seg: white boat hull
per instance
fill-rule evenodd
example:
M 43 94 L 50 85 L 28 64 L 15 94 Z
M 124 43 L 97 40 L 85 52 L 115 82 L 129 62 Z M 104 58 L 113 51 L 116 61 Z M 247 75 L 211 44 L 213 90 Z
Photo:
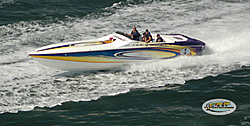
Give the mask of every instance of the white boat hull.
M 49 59 L 37 58 L 33 58 L 37 61 L 47 67 L 59 70 L 68 71 L 88 71 L 97 70 L 114 69 L 121 68 L 121 67 L 129 65 L 129 63 L 97 63 L 79 62 L 68 61 L 56 60 Z

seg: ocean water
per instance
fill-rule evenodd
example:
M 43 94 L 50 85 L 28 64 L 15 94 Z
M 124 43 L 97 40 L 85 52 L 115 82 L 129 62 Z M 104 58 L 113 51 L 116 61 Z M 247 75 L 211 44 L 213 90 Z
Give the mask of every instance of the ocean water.
M 206 126 L 217 125 L 224 126 L 241 125 L 246 126 L 250 125 L 250 48 L 250 0 L 244 0 L 90 0 L 45 0 L 41 1 L 35 0 L 0 0 L 0 125 L 103 125 L 175 125 Z M 135 25 L 141 33 L 147 28 L 153 33 L 181 33 L 202 40 L 207 44 L 203 56 L 183 57 L 167 60 L 154 61 L 143 64 L 137 64 L 116 70 L 72 72 L 60 71 L 45 67 L 27 56 L 28 52 L 45 45 L 63 42 L 90 39 L 103 36 L 118 31 L 130 32 Z M 237 106 L 235 111 L 229 115 L 219 116 L 210 115 L 204 112 L 201 107 L 204 102 L 216 98 L 222 98 L 232 100 Z

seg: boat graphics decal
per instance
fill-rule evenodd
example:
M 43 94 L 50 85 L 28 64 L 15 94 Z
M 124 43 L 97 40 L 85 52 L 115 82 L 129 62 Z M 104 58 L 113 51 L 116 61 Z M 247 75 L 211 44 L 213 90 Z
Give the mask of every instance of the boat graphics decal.
M 38 58 L 46 59 L 57 60 L 65 61 L 80 62 L 96 63 L 129 63 L 134 61 L 125 60 L 125 61 L 123 60 L 115 59 L 107 57 L 94 57 L 90 56 L 76 57 L 68 56 L 70 57 L 66 56 L 68 57 L 62 56 L 33 56 L 31 57 Z
M 172 58 L 178 55 L 179 54 L 175 52 L 157 51 L 125 51 L 123 52 L 119 52 L 115 54 L 116 57 L 121 58 L 132 58 L 143 59 L 148 58 L 146 59 L 162 58 Z
M 180 47 L 182 48 L 177 47 L 173 48 L 147 47 L 146 48 L 142 48 L 124 49 L 109 50 L 95 51 L 81 52 L 67 53 L 47 54 L 31 54 L 30 56 L 35 58 L 39 58 L 57 60 L 67 61 L 80 62 L 102 63 L 120 63 L 137 62 L 141 60 L 158 59 L 167 59 L 176 57 L 182 55 L 188 55 L 186 56 L 196 55 L 196 53 L 191 50 L 195 50 L 195 49 L 188 47 Z

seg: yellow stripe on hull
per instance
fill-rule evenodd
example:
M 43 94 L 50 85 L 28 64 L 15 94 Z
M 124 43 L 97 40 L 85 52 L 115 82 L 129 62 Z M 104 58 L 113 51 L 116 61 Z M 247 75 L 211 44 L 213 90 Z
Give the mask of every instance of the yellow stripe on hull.
M 97 63 L 129 63 L 133 61 L 126 61 L 118 59 L 111 58 L 99 57 L 91 57 L 87 56 L 79 57 L 59 56 L 32 56 L 30 57 L 39 58 L 46 59 L 59 60 L 66 61 L 81 62 Z

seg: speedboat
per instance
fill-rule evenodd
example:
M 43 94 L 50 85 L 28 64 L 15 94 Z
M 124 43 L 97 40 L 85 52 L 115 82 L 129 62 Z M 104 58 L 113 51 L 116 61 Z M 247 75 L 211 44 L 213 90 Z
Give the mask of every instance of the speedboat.
M 48 67 L 61 70 L 68 71 L 79 71 L 98 70 L 111 69 L 151 60 L 158 59 L 167 59 L 174 58 L 180 56 L 190 56 L 201 55 L 205 47 L 205 43 L 199 40 L 192 38 L 186 36 L 181 34 L 160 34 L 164 42 L 155 42 L 156 38 L 156 34 L 151 34 L 154 41 L 147 43 L 143 42 L 134 40 L 128 35 L 122 32 L 115 32 L 115 33 L 93 40 L 76 41 L 63 43 L 55 44 L 50 45 L 39 48 L 34 51 L 29 53 L 29 56 L 33 58 L 42 64 Z

